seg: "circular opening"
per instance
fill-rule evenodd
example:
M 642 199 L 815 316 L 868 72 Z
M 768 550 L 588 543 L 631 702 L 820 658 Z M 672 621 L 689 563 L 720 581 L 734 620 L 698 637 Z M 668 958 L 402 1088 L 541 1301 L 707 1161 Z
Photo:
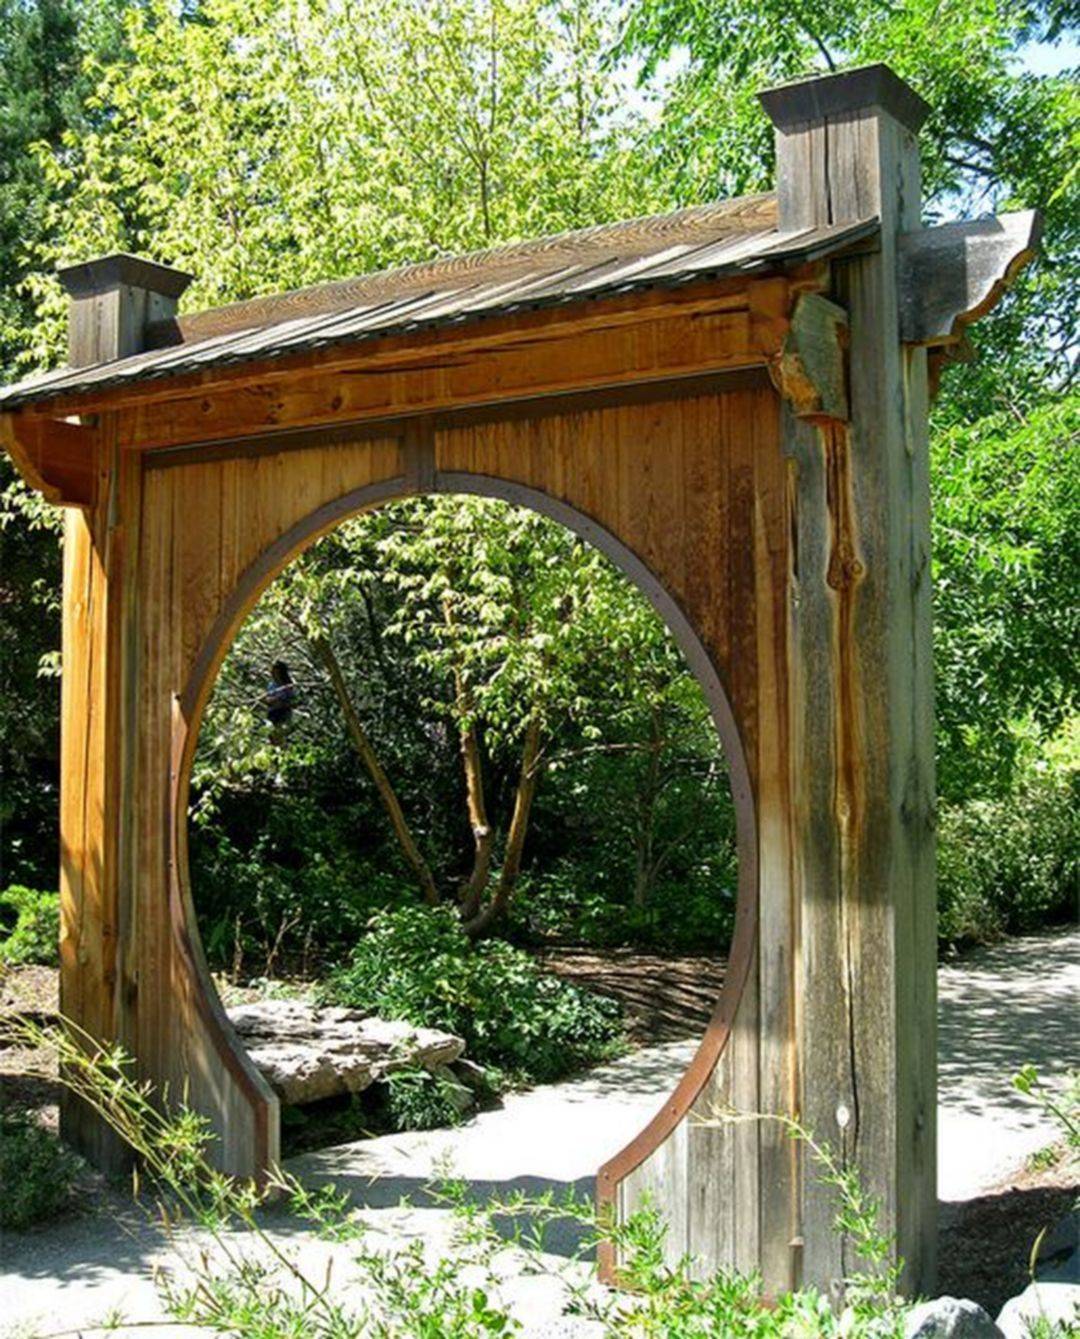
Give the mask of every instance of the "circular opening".
M 394 502 L 350 516 L 339 502 L 284 536 L 233 597 L 187 696 L 203 701 L 216 663 L 222 664 L 206 706 L 190 772 L 190 876 L 203 951 L 231 1014 L 267 997 L 330 1000 L 428 1025 L 457 1024 L 503 1080 L 546 1080 L 602 1056 L 603 1045 L 575 1047 L 556 1031 L 527 1053 L 504 1046 L 500 1056 L 476 1037 L 501 1025 L 499 1017 L 464 1023 L 453 1007 L 454 982 L 401 987 L 401 940 L 422 938 L 425 916 L 440 927 L 429 948 L 433 958 L 455 970 L 446 935 L 484 944 L 481 955 L 506 958 L 505 971 L 528 970 L 592 998 L 620 1000 L 630 1036 L 639 1045 L 703 1027 L 718 993 L 740 903 L 745 903 L 753 841 L 745 765 L 720 681 L 686 619 L 639 560 L 606 532 L 561 504 L 486 480 L 468 480 L 473 494 L 509 493 L 511 500 L 439 495 Z M 403 1079 L 392 1120 L 430 1119 Z M 337 1098 L 323 1143 L 350 1136 Z M 288 1092 L 259 1058 L 259 1034 L 246 1030 L 252 1056 L 279 1092 Z M 580 1032 L 608 1026 L 603 1007 L 575 1021 Z M 390 956 L 397 993 L 378 980 L 379 953 Z M 297 1129 L 309 1125 L 307 1097 L 285 1118 Z M 655 1077 L 655 1098 L 671 1089 L 677 1074 Z M 414 954 L 410 968 L 423 978 L 425 962 Z M 524 1027 L 535 1000 L 519 1002 Z M 515 1012 L 502 1006 L 504 1032 Z

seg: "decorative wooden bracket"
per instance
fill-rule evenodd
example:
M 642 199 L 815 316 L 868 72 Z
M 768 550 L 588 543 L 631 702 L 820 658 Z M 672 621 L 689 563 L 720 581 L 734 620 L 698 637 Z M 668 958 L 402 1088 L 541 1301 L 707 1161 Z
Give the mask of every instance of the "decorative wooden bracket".
M 1035 256 L 1041 231 L 1041 218 L 1034 210 L 969 222 L 953 223 L 905 234 L 900 238 L 899 277 L 901 338 L 908 343 L 937 348 L 961 341 L 965 327 L 984 315 L 997 303 L 1017 272 Z
M 791 315 L 789 327 L 777 353 L 768 361 L 769 373 L 778 391 L 789 401 L 796 416 L 814 423 L 847 422 L 849 414 L 846 380 L 846 351 L 848 340 L 848 316 L 843 308 L 816 293 L 800 294 Z
M 0 413 L 0 442 L 8 452 L 23 480 L 49 502 L 57 505 L 87 508 L 94 504 L 97 470 L 97 432 L 94 428 L 62 420 L 16 412 Z

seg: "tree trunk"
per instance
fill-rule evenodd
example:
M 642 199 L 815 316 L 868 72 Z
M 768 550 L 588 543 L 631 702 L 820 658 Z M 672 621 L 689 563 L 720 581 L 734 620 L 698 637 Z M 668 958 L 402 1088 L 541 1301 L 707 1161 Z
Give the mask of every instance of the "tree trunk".
M 541 727 L 539 717 L 533 714 L 526 728 L 520 772 L 502 867 L 495 891 L 489 902 L 464 924 L 470 936 L 477 937 L 485 933 L 496 920 L 503 915 L 508 905 L 519 877 L 525 841 L 533 802 L 539 777 L 539 761 L 541 741 Z
M 658 713 L 655 707 L 651 710 L 651 737 L 649 745 L 649 756 L 644 781 L 638 797 L 639 828 L 635 840 L 635 875 L 632 900 L 634 908 L 643 909 L 648 901 L 654 880 L 653 859 L 655 836 L 656 806 L 660 790 L 661 755 L 664 745 Z
M 353 703 L 338 660 L 328 639 L 322 634 L 308 636 L 313 653 L 326 670 L 332 687 L 345 719 L 350 739 L 374 784 L 386 812 L 403 855 L 416 877 L 426 902 L 431 906 L 439 905 L 440 897 L 432 873 L 413 836 L 395 791 L 377 756 Z
M 462 918 L 467 922 L 476 916 L 489 881 L 494 835 L 487 813 L 479 741 L 474 718 L 474 701 L 461 664 L 454 664 L 454 693 L 459 722 L 459 741 L 466 787 L 466 797 L 469 821 L 474 843 L 473 866 L 469 877 L 459 891 L 459 901 Z M 454 627 L 453 607 L 449 598 L 444 597 L 443 604 L 444 619 L 448 628 Z

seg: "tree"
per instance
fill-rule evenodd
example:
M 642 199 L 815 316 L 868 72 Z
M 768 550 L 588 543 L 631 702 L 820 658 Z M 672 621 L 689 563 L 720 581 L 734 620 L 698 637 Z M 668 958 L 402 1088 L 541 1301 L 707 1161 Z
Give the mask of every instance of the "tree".
M 0 378 L 7 382 L 38 361 L 42 349 L 36 337 L 38 294 L 32 271 L 57 240 L 61 200 L 49 163 L 53 154 L 62 153 L 66 134 L 84 134 L 90 122 L 86 104 L 96 79 L 94 62 L 122 60 L 122 17 L 125 5 L 111 0 L 0 0 Z M 10 707 L 0 721 L 0 771 L 2 775 L 0 880 L 20 880 L 48 887 L 55 883 L 57 822 L 59 590 L 60 586 L 59 514 L 28 493 L 5 457 L 0 462 L 0 674 Z
M 997 209 L 1038 207 L 1046 218 L 1043 252 L 1000 306 L 973 334 L 974 360 L 946 371 L 932 426 L 939 769 L 946 800 L 1008 792 L 1033 741 L 1047 741 L 1077 706 L 1076 657 L 1069 659 L 1069 590 L 1076 580 L 1074 541 L 1080 520 L 1076 434 L 1080 227 L 1080 97 L 1073 73 L 1039 77 L 1023 69 L 1024 44 L 1076 32 L 1077 6 L 1050 0 L 915 0 L 893 7 L 876 0 L 715 1 L 633 0 L 620 51 L 641 61 L 641 82 L 655 88 L 665 62 L 674 62 L 651 143 L 653 171 L 682 203 L 768 186 L 772 171 L 772 130 L 756 100 L 757 89 L 810 71 L 884 59 L 924 95 L 933 109 L 922 135 L 927 221 Z
M 633 120 L 620 103 L 623 82 L 604 67 L 603 56 L 614 35 L 612 6 L 605 0 L 356 0 L 330 5 L 317 0 L 206 0 L 178 7 L 167 0 L 152 0 L 127 14 L 126 37 L 132 60 L 104 68 L 93 101 L 98 123 L 69 136 L 47 160 L 54 187 L 71 200 L 60 236 L 37 250 L 37 265 L 46 272 L 61 258 L 114 246 L 146 251 L 197 275 L 185 301 L 203 306 L 632 214 L 651 199 L 626 129 Z M 38 308 L 58 349 L 63 312 L 53 289 L 43 288 Z
M 413 883 L 430 905 L 452 898 L 471 934 L 484 933 L 504 915 L 520 879 L 528 829 L 542 777 L 558 778 L 572 759 L 606 752 L 647 759 L 637 818 L 642 832 L 635 896 L 642 903 L 684 831 L 655 848 L 656 809 L 689 751 L 695 763 L 723 773 L 716 736 L 698 687 L 660 619 L 636 590 L 603 556 L 561 527 L 528 510 L 476 499 L 436 498 L 398 504 L 349 522 L 294 563 L 265 594 L 235 646 L 212 701 L 195 777 L 201 789 L 281 764 L 259 723 L 257 675 L 287 647 L 305 692 L 307 716 L 288 747 L 306 751 L 338 720 L 377 794 Z M 453 789 L 463 807 L 468 856 L 441 860 L 417 796 L 429 774 L 423 747 L 407 744 L 405 722 L 386 710 L 394 679 L 408 686 L 406 709 L 434 751 L 456 739 L 461 781 Z
M 98 63 L 123 61 L 123 16 L 127 4 L 113 0 L 0 0 L 0 377 L 11 380 L 33 341 L 30 335 L 36 319 L 35 285 L 25 283 L 40 257 L 55 244 L 60 224 L 55 174 L 49 167 L 72 137 L 88 133 L 91 122 L 87 103 L 97 78 Z

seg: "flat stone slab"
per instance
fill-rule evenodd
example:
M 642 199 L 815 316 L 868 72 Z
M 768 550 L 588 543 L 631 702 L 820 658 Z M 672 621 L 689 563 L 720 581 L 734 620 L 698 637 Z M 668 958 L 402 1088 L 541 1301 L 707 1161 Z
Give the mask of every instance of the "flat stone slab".
M 232 1007 L 226 1011 L 251 1059 L 285 1103 L 300 1105 L 347 1093 L 358 1093 L 395 1070 L 418 1067 L 436 1072 L 458 1060 L 464 1051 L 463 1039 L 442 1031 L 389 1020 L 344 1007 L 322 1007 L 299 1000 L 266 1000 Z

